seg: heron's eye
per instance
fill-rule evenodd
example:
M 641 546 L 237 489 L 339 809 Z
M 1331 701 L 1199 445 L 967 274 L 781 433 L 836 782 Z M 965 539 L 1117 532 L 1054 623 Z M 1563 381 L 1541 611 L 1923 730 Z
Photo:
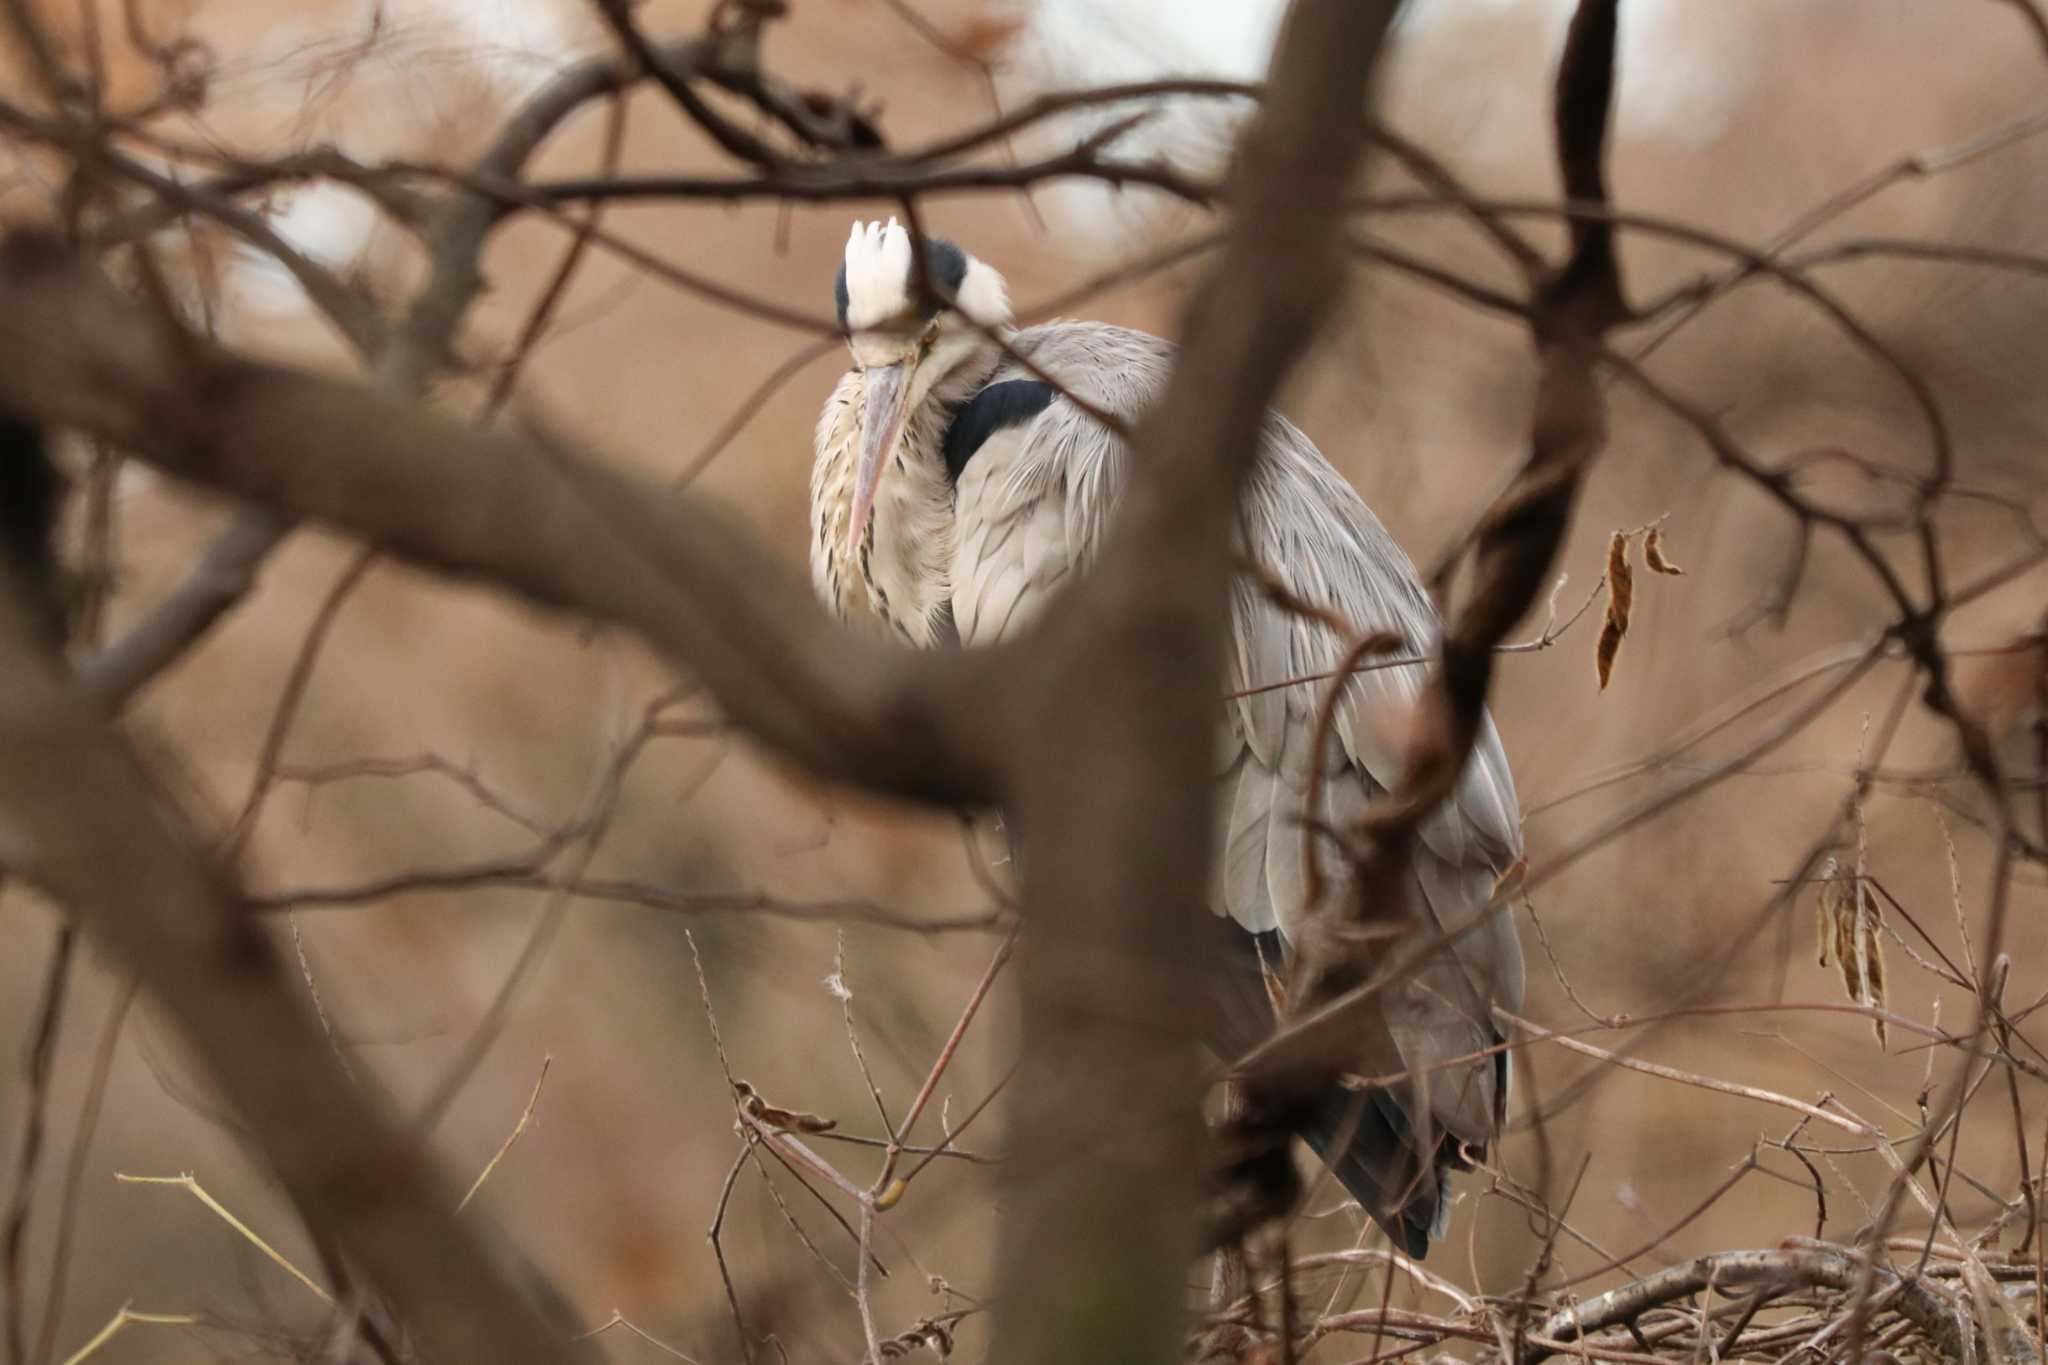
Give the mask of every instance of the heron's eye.
M 926 328 L 920 339 L 920 345 L 925 351 L 929 351 L 935 344 L 940 330 L 938 322 L 935 318 Z

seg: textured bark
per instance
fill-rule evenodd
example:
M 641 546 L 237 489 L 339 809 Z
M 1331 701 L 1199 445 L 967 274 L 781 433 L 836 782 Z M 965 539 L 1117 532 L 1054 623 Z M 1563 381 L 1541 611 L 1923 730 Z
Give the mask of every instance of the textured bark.
M 1265 104 L 1244 138 L 1229 193 L 1235 213 L 1224 256 L 1193 300 L 1181 330 L 1184 345 L 1166 394 L 1136 431 L 1133 472 L 1102 560 L 1046 626 L 1031 655 L 1035 685 L 1012 718 L 1039 757 L 1015 773 L 1013 802 L 1023 838 L 1028 932 L 1022 952 L 1027 1040 L 1004 1235 L 999 1360 L 1039 1362 L 1177 1360 L 1183 1339 L 1186 1269 L 1195 1253 L 1205 1171 L 1194 1013 L 1206 1008 L 1195 948 L 1210 883 L 1215 743 L 1228 623 L 1229 541 L 1239 491 L 1257 453 L 1260 425 L 1283 377 L 1341 294 L 1344 264 L 1341 201 L 1364 155 L 1366 86 L 1393 3 L 1300 0 L 1279 40 Z
M 452 1216 L 456 1192 L 405 1134 L 386 1103 L 353 1087 L 293 995 L 292 978 L 259 928 L 194 852 L 197 841 L 160 799 L 86 693 L 78 688 L 41 616 L 35 587 L 11 563 L 0 579 L 0 854 L 10 869 L 46 888 L 100 947 L 134 973 L 181 1032 L 310 1221 L 343 1248 L 390 1297 L 431 1361 L 542 1365 L 580 1357 L 563 1324 L 550 1324 L 497 1273 L 478 1238 Z

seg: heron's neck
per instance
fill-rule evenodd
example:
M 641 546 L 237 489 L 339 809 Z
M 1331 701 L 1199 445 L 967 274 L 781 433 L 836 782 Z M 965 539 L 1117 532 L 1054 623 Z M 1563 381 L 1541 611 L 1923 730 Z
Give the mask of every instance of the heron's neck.
M 913 644 L 926 647 L 951 642 L 951 573 L 954 544 L 954 492 L 943 454 L 945 433 L 957 408 L 985 386 L 1000 362 L 1002 351 L 992 343 L 984 343 L 950 369 L 927 393 L 908 419 L 896 459 L 879 484 L 868 540 L 857 558 L 857 574 L 875 611 Z
M 937 405 L 943 416 L 949 419 L 953 410 L 984 388 L 1000 366 L 1004 353 L 1001 347 L 992 341 L 983 338 L 968 355 L 935 384 L 924 401 L 926 406 Z M 1013 328 L 1004 328 L 1006 336 L 1015 332 Z

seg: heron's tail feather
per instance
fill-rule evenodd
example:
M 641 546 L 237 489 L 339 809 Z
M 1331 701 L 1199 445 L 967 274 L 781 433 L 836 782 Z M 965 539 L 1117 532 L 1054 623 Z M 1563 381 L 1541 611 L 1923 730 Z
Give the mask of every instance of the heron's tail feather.
M 1337 1090 L 1298 1131 L 1300 1137 L 1320 1156 L 1346 1190 L 1411 1258 L 1424 1258 L 1433 1239 L 1442 1235 L 1450 1211 L 1445 1178 L 1450 1171 L 1471 1168 L 1457 1140 L 1439 1131 L 1425 1162 L 1415 1132 L 1394 1095 L 1378 1088 L 1366 1091 Z
M 1461 1117 L 1462 1104 L 1446 1103 L 1437 1114 L 1424 1096 L 1383 1088 L 1362 1090 L 1338 1089 L 1299 1109 L 1290 1104 L 1282 1121 L 1317 1153 L 1344 1188 L 1410 1257 L 1422 1258 L 1433 1238 L 1442 1234 L 1449 1210 L 1448 1174 L 1471 1167 L 1470 1155 L 1484 1156 L 1485 1146 L 1467 1147 L 1445 1125 Z M 1274 1008 L 1266 977 L 1284 964 L 1287 948 L 1276 931 L 1247 936 L 1236 922 L 1217 916 L 1210 919 L 1224 969 L 1216 973 L 1213 1050 L 1222 1058 L 1237 1057 L 1272 1034 Z M 1468 1136 L 1484 1137 L 1498 1131 L 1505 1113 L 1508 1069 L 1505 1052 L 1493 1056 L 1487 1093 L 1493 1104 L 1492 1123 Z M 1489 1028 L 1482 1041 L 1499 1042 Z M 1410 1113 L 1426 1115 L 1418 1125 Z

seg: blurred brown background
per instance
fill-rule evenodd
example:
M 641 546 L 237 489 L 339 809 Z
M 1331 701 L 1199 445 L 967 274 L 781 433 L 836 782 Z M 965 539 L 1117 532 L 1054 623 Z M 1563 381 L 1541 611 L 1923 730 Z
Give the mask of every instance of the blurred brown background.
M 706 1227 L 738 1146 L 683 934 L 695 931 L 732 1068 L 773 1100 L 876 1130 L 834 993 L 835 928 L 743 913 L 691 915 L 578 905 L 437 1138 L 465 1182 L 511 1132 L 546 1055 L 554 1059 L 532 1123 L 471 1207 L 549 1272 L 590 1327 L 617 1312 L 704 1360 L 733 1358 Z M 2048 62 L 2009 7 L 1986 0 L 1629 6 L 1616 200 L 1758 244 L 1899 156 L 1955 144 L 2048 103 Z M 1504 661 L 1495 704 L 1528 815 L 1531 864 L 1761 731 L 1775 711 L 1751 717 L 1678 764 L 1551 806 L 1817 650 L 1862 638 L 1886 617 L 1868 579 L 1822 539 L 1784 629 L 1736 624 L 1792 554 L 1794 529 L 1667 418 L 1619 394 L 1613 440 L 1584 501 L 1566 558 L 1568 611 L 1598 580 L 1609 531 L 1659 518 L 1684 578 L 1639 579 L 1636 620 L 1607 693 L 1595 689 L 1590 616 L 1549 650 Z M 338 621 L 285 756 L 297 765 L 434 752 L 474 770 L 541 820 L 566 820 L 659 673 L 638 647 L 412 571 L 381 564 Z M 1812 896 L 1765 924 L 1757 916 L 1845 798 L 1867 716 L 1881 715 L 1903 675 L 1889 669 L 1764 763 L 1587 858 L 1537 898 L 1559 962 L 1593 1010 L 1645 1014 L 1701 985 L 1702 966 L 1741 946 L 1715 995 L 1728 1002 L 1840 1000 L 1840 980 L 1814 963 Z M 156 16 L 169 30 L 183 13 L 220 62 L 204 131 L 255 153 L 332 139 L 360 158 L 464 159 L 523 92 L 598 37 L 574 5 L 186 0 Z M 188 1172 L 299 1264 L 316 1264 L 285 1206 L 144 1006 L 126 1024 L 85 1178 L 60 1359 L 121 1307 L 311 1325 L 320 1306 L 187 1195 L 112 1178 Z M 1518 456 L 1532 370 L 1521 330 L 1385 273 L 1360 273 L 1346 311 L 1285 404 L 1425 566 L 1468 524 Z M 639 768 L 595 870 L 690 891 L 868 899 L 928 917 L 982 905 L 953 824 L 815 788 L 723 739 L 669 741 Z M 652 473 L 680 472 L 753 388 L 808 338 L 642 278 L 600 251 L 581 273 L 514 406 Z M 519 951 L 542 897 L 493 889 L 299 914 L 296 927 L 323 1006 L 356 1067 L 417 1106 L 450 1063 Z M 1610 1253 L 1647 1243 L 1701 1201 L 1789 1112 L 1607 1069 L 1538 1047 L 1519 1099 L 1546 1109 L 1542 1142 L 1523 1128 L 1498 1156 L 1508 1176 L 1559 1194 L 1588 1159 L 1570 1220 Z M 1938 385 L 1969 484 L 2039 501 L 2048 281 L 1945 264 L 1833 266 L 1824 278 Z M 1759 283 L 1716 305 L 1659 351 L 1651 367 L 1764 454 L 1838 445 L 1917 469 L 1927 440 L 1900 388 L 1785 292 Z M 1561 6 L 1440 1 L 1410 21 L 1392 70 L 1387 115 L 1488 193 L 1553 196 L 1544 105 Z M 354 547 L 304 531 L 267 567 L 258 593 L 132 716 L 184 801 L 225 829 L 310 616 Z M 246 861 L 259 891 L 332 883 L 517 851 L 528 836 L 450 784 L 426 777 L 279 789 Z M 1902 1133 L 1926 1084 L 1956 1065 L 1895 1032 L 1882 1052 L 1862 1019 L 1755 1012 L 1591 1041 L 1811 1101 L 1824 1091 Z M 982 80 L 877 0 L 798 0 L 768 53 L 784 76 L 831 91 L 859 81 L 899 143 L 980 122 L 990 109 Z M 851 1009 L 892 1114 L 904 1107 L 996 941 L 986 935 L 921 936 L 856 924 L 842 930 Z M 700 273 L 819 314 L 853 208 L 619 207 L 610 227 Z M 1028 207 L 1006 195 L 931 203 L 928 223 L 1003 269 L 1024 308 L 1190 223 L 1062 189 Z M 2031 140 L 1951 174 L 1898 184 L 1813 239 L 1881 235 L 2039 249 L 2048 139 Z M 947 1163 L 883 1220 L 884 1321 L 901 1324 L 986 1294 L 993 1184 L 980 1169 Z M 840 366 L 836 352 L 798 372 L 697 482 L 799 559 L 815 411 Z M 735 1184 L 725 1246 L 748 1301 L 789 1290 L 782 1330 L 796 1359 L 856 1357 L 852 1304 L 796 1240 L 757 1171 Z M 118 630 L 175 582 L 225 510 L 137 470 L 121 481 Z M 1880 790 L 1869 803 L 1871 869 L 1951 953 L 1960 947 L 1936 806 Z M 346 190 L 303 190 L 270 206 L 302 245 L 397 301 L 418 276 L 410 247 Z M 53 916 L 13 884 L 0 905 L 0 1152 L 19 1138 L 25 1053 Z M 348 358 L 278 273 L 244 260 L 221 278 L 220 328 L 233 345 L 341 368 Z M 1432 1267 L 1473 1289 L 1516 1289 L 1536 1243 L 1529 1217 L 1475 1175 Z M 37 1284 L 50 1256 L 53 1192 L 116 983 L 94 966 L 66 1015 L 30 1267 Z M 565 240 L 558 227 L 522 221 L 496 238 L 465 352 L 480 367 L 503 352 Z M 1812 1194 L 1756 1174 L 1642 1263 L 1814 1232 Z M 651 92 L 632 99 L 627 169 L 710 169 L 717 157 Z M 1016 1050 L 1003 990 L 939 1091 L 954 1119 L 989 1090 Z M 2034 572 L 1965 612 L 1948 630 L 1957 645 L 2000 645 L 2040 620 L 2048 577 Z M 1968 580 L 2024 550 L 2004 511 L 1965 505 L 1948 517 L 1954 575 Z M 1086 314 L 1170 333 L 1196 263 L 1095 299 Z M 178 1360 L 264 1348 L 228 1333 L 137 1327 L 99 1353 L 104 1361 Z M 1963 1125 L 1958 1165 L 1995 1191 L 2015 1188 L 2011 1112 L 1989 1105 Z M 1506 279 L 1469 233 L 1441 215 L 1377 221 L 1372 230 L 1433 258 Z M 2011 1001 L 2046 991 L 2039 874 L 2023 871 L 2013 906 Z M 2018 725 L 2038 656 L 1986 656 L 1965 680 L 2001 726 Z M 1891 1008 L 1960 1026 L 1970 1006 L 1893 951 Z M 1639 298 L 1722 263 L 1632 236 L 1624 258 Z M 939 30 L 998 52 L 1020 10 L 917 0 Z M 1581 1023 L 1528 924 L 1529 1016 L 1556 1027 Z M 593 107 L 545 148 L 536 175 L 594 168 L 603 116 Z M 1986 839 L 1953 812 L 1964 910 L 1980 920 L 1988 884 Z M 847 1238 L 778 1170 L 780 1196 L 842 1273 L 854 1266 Z M 1892 767 L 1950 764 L 1942 733 L 1912 716 Z M 1873 1196 L 1889 1172 L 1870 1155 L 1840 1155 L 1828 1180 Z M 654 33 L 694 29 L 703 5 L 649 0 L 640 21 Z M 1348 1245 L 1357 1225 L 1348 1213 L 1313 1219 L 1310 1240 Z M 39 202 L 32 167 L 6 182 L 10 215 Z M 1847 1237 L 1871 1210 L 1836 1199 L 1826 1231 Z M 1885 492 L 1831 473 L 1828 495 L 1861 504 Z M 963 1143 L 1001 1151 L 1001 1105 Z M 618 1360 L 657 1359 L 655 1347 L 608 1336 Z M 864 1182 L 874 1153 L 827 1148 Z M 441 396 L 472 411 L 482 386 L 462 380 Z M 2022 1086 L 2027 1128 L 2039 1132 L 2041 1097 Z M 1567 1243 L 1565 1269 L 1603 1259 Z

